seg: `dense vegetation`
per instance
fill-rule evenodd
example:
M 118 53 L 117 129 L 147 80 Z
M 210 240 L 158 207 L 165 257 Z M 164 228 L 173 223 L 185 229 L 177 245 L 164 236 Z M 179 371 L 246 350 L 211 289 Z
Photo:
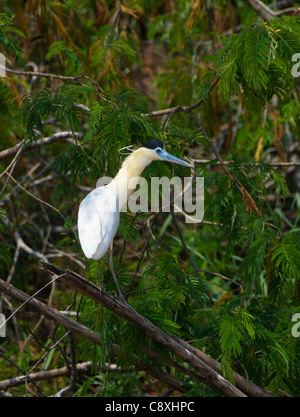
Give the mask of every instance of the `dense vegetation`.
M 31 0 L 24 2 L 3 2 L 0 17 L 0 50 L 6 58 L 7 76 L 0 79 L 1 178 L 0 225 L 0 252 L 1 278 L 30 296 L 49 282 L 49 275 L 39 267 L 39 259 L 76 272 L 98 284 L 98 262 L 86 260 L 79 244 L 76 227 L 79 203 L 100 177 L 116 175 L 124 158 L 118 150 L 131 144 L 136 148 L 154 137 L 162 139 L 170 153 L 193 161 L 194 170 L 161 162 L 153 162 L 142 174 L 149 182 L 153 176 L 204 177 L 205 209 L 203 223 L 186 223 L 182 214 L 174 212 L 122 213 L 119 229 L 114 241 L 114 264 L 119 282 L 132 307 L 166 333 L 175 335 L 220 362 L 223 376 L 234 385 L 234 371 L 275 395 L 300 395 L 300 340 L 292 332 L 292 317 L 300 311 L 300 226 L 299 127 L 300 123 L 299 84 L 293 56 L 300 51 L 300 19 L 295 8 L 299 2 L 277 1 L 260 10 L 257 1 L 197 0 L 94 0 L 70 0 L 59 3 L 51 0 Z M 24 306 L 6 324 L 6 338 L 0 338 L 0 372 L 2 382 L 13 376 L 28 375 L 27 382 L 16 386 L 0 385 L 3 396 L 49 396 L 54 394 L 80 396 L 168 395 L 207 396 L 221 395 L 172 352 L 135 326 L 86 296 L 74 295 L 74 290 L 57 280 L 38 294 L 36 298 L 71 317 L 100 335 L 101 346 L 68 332 L 66 328 Z M 0 311 L 8 318 L 21 302 L 0 292 Z M 105 291 L 117 294 L 106 254 L 102 263 Z M 159 373 L 172 375 L 181 386 L 181 390 L 159 378 Z M 66 367 L 67 371 L 47 380 L 47 372 Z M 38 382 L 28 378 L 38 371 L 44 372 L 45 378 Z M 74 374 L 76 363 L 86 364 L 82 372 Z M 146 370 L 159 369 L 156 378 Z M 138 367 L 138 357 L 145 367 Z

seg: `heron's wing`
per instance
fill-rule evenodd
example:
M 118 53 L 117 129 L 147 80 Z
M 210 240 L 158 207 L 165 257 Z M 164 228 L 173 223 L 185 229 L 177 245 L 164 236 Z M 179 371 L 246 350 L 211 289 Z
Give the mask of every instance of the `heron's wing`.
M 80 205 L 78 215 L 78 227 L 79 239 L 83 250 L 87 258 L 100 259 L 107 251 L 111 242 L 117 231 L 119 223 L 119 212 L 118 203 L 115 195 L 108 187 L 97 188 L 87 195 Z

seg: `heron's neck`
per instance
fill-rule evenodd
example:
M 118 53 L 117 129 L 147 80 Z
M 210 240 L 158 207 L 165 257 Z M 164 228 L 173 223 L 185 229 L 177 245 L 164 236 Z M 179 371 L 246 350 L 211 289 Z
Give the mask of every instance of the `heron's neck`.
M 133 154 L 132 154 L 128 160 L 124 162 L 120 170 L 109 186 L 115 187 L 119 201 L 119 209 L 125 206 L 129 197 L 134 191 L 139 180 L 140 176 L 143 171 L 145 167 L 151 163 L 151 160 L 145 158 L 139 158 Z

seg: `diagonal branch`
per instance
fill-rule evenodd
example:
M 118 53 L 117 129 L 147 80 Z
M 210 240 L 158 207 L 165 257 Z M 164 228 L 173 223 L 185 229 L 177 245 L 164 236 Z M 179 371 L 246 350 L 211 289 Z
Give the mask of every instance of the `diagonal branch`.
M 242 386 L 246 393 L 251 386 L 253 396 L 267 396 L 268 394 L 260 388 L 251 383 L 241 376 L 236 377 L 236 386 L 238 381 L 240 385 L 238 390 L 230 384 L 218 374 L 220 373 L 220 364 L 216 361 L 197 349 L 183 341 L 173 336 L 168 336 L 144 317 L 140 315 L 116 300 L 108 294 L 104 292 L 100 292 L 97 286 L 90 282 L 73 271 L 65 271 L 52 264 L 41 261 L 40 264 L 41 268 L 53 274 L 66 272 L 62 279 L 65 283 L 78 291 L 83 293 L 89 297 L 113 311 L 139 328 L 155 340 L 163 344 L 170 350 L 183 360 L 187 362 L 190 366 L 198 371 L 208 380 L 207 385 L 211 386 L 218 391 L 221 387 L 223 395 L 241 395 Z M 219 371 L 210 372 L 211 370 L 209 363 L 213 363 L 214 369 L 219 369 Z
M 276 13 L 273 11 L 265 4 L 262 1 L 258 0 L 245 0 L 246 3 L 254 10 L 259 14 L 259 16 L 263 18 L 264 20 L 269 21 L 273 18 L 276 17 Z
M 32 71 L 28 71 L 12 70 L 6 68 L 6 72 L 13 74 L 30 76 L 43 77 L 50 79 L 58 79 L 66 81 L 77 81 L 81 78 L 86 79 L 95 84 L 102 93 L 103 91 L 96 81 L 87 76 L 83 74 L 78 76 L 63 76 L 55 74 L 38 72 Z M 160 110 L 154 111 L 147 114 L 143 114 L 143 116 L 148 117 L 157 117 L 165 115 L 174 115 L 175 113 L 180 111 L 187 112 L 192 110 L 199 106 L 204 100 L 202 96 L 197 102 L 190 105 L 184 106 L 177 105 L 177 106 Z M 216 76 L 210 87 L 208 93 L 212 91 L 213 89 L 218 83 L 220 79 L 220 75 L 216 75 Z M 82 107 L 86 111 L 90 111 L 89 107 L 77 104 L 78 107 Z M 108 101 L 105 99 L 101 96 L 104 101 Z
M 294 7 L 288 7 L 284 9 L 278 11 L 274 11 L 268 6 L 261 1 L 259 0 L 245 0 L 245 1 L 252 9 L 256 11 L 261 18 L 267 21 L 269 21 L 273 18 L 278 17 L 284 14 L 299 14 L 300 10 L 300 8 Z
M 52 275 L 60 275 L 63 282 L 86 295 L 90 298 L 114 312 L 141 330 L 157 342 L 162 344 L 169 350 L 204 376 L 206 385 L 226 396 L 233 397 L 246 397 L 243 393 L 228 381 L 210 367 L 189 350 L 185 348 L 179 343 L 172 336 L 168 335 L 146 318 L 140 315 L 130 308 L 103 291 L 99 291 L 98 287 L 75 272 L 68 270 L 65 271 L 52 264 L 47 263 L 41 260 L 40 263 L 41 268 L 47 271 Z
M 171 115 L 171 117 L 176 113 L 181 111 L 184 112 L 189 112 L 193 110 L 198 107 L 201 103 L 203 103 L 204 99 L 202 96 L 196 103 L 186 106 L 182 106 L 178 105 L 174 107 L 164 109 L 160 110 L 154 111 L 148 114 L 143 115 L 149 117 L 157 117 L 165 115 Z M 218 83 L 220 79 L 220 75 L 217 75 L 212 83 L 208 92 L 209 94 Z
M 70 371 L 66 366 L 61 368 L 55 369 L 48 371 L 39 371 L 31 374 L 30 379 L 25 375 L 15 377 L 0 381 L 0 390 L 6 390 L 12 387 L 19 386 L 25 383 L 27 377 L 31 381 L 41 381 L 64 376 L 70 376 Z M 92 367 L 92 363 L 90 360 L 89 362 L 79 363 L 76 364 L 76 369 L 78 373 L 82 373 L 90 371 Z
M 197 349 L 183 341 L 173 336 L 167 335 L 148 320 L 131 309 L 124 305 L 104 291 L 100 292 L 98 287 L 78 274 L 69 270 L 65 271 L 55 265 L 40 261 L 41 269 L 48 271 L 52 275 L 59 276 L 63 282 L 119 315 L 139 328 L 156 341 L 163 344 L 171 351 L 197 371 L 201 373 L 204 383 L 226 396 L 245 396 L 241 391 L 242 388 L 248 395 L 255 396 L 267 396 L 270 395 L 238 374 L 236 374 L 236 388 L 221 376 L 220 364 L 216 361 Z M 47 317 L 56 321 L 72 331 L 81 335 L 94 343 L 102 345 L 98 335 L 82 325 L 68 318 L 46 305 L 28 296 L 4 281 L 0 280 L 0 290 L 6 294 L 22 301 L 29 299 L 28 303 L 30 307 L 38 311 Z M 112 349 L 114 354 L 119 354 L 119 347 L 113 344 Z M 140 368 L 144 366 L 137 360 Z M 171 376 L 165 375 L 166 380 Z
M 81 74 L 77 76 L 64 76 L 50 73 L 46 73 L 35 71 L 27 71 L 13 70 L 5 67 L 5 71 L 11 74 L 16 75 L 34 76 L 39 77 L 50 79 L 50 80 L 55 79 L 59 79 L 65 81 L 78 81 L 81 79 L 85 79 L 93 83 L 99 90 L 99 91 L 103 92 L 103 91 L 99 84 L 94 80 L 84 74 Z
M 24 147 L 23 151 L 39 148 L 46 145 L 50 144 L 59 140 L 66 140 L 72 138 L 81 139 L 84 133 L 77 132 L 67 131 L 65 132 L 59 132 L 52 135 L 46 138 L 40 139 L 35 142 L 28 143 L 24 146 L 24 142 L 22 141 L 16 145 L 10 148 L 8 148 L 0 152 L 0 161 L 16 154 L 23 146 Z
M 190 110 L 186 112 L 191 115 L 195 121 L 199 129 L 202 133 L 204 138 L 208 144 L 226 173 L 231 179 L 241 194 L 249 212 L 255 211 L 260 218 L 261 214 L 255 202 L 249 193 L 238 180 L 232 172 L 228 168 L 224 163 L 216 148 L 213 143 L 209 138 L 202 126 L 201 122 L 197 116 Z
M 1 292 L 17 300 L 27 304 L 31 308 L 51 320 L 53 320 L 59 324 L 93 343 L 99 346 L 102 346 L 100 335 L 83 325 L 67 317 L 63 314 L 57 311 L 48 305 L 41 302 L 29 295 L 0 279 L 0 292 Z M 145 364 L 134 354 L 134 364 L 138 369 L 143 371 L 181 392 L 187 391 L 187 389 L 181 380 L 165 372 L 163 372 L 157 368 L 150 367 Z M 117 344 L 112 344 L 112 354 L 116 357 L 120 357 L 120 348 Z M 125 356 L 121 354 L 122 358 Z

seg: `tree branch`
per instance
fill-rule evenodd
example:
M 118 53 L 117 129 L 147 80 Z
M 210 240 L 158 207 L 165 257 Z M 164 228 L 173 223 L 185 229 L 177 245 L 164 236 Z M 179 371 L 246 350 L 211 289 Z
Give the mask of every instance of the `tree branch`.
M 35 299 L 8 283 L 0 279 L 0 292 L 1 292 L 15 299 L 27 304 L 29 307 L 43 315 L 49 319 L 54 321 L 66 328 L 95 344 L 99 346 L 102 346 L 99 334 L 95 332 L 83 325 L 69 318 L 45 304 Z M 134 366 L 166 384 L 181 392 L 185 392 L 187 389 L 183 383 L 183 382 L 169 374 L 158 369 L 146 365 L 134 354 Z M 112 354 L 117 357 L 120 356 L 120 346 L 113 344 L 111 348 L 112 350 Z M 124 355 L 121 355 L 124 359 Z
M 77 132 L 67 131 L 65 132 L 59 132 L 45 138 L 37 140 L 36 142 L 26 143 L 26 145 L 23 150 L 23 152 L 29 150 L 39 148 L 46 145 L 50 144 L 59 140 L 66 140 L 70 138 L 74 138 L 79 139 L 83 137 L 83 133 Z M 24 140 L 22 140 L 22 141 L 13 147 L 9 148 L 6 149 L 0 152 L 0 160 L 2 160 L 16 154 L 24 144 Z
M 166 334 L 160 329 L 144 317 L 136 313 L 129 307 L 114 298 L 104 291 L 100 292 L 98 287 L 85 279 L 73 271 L 64 271 L 54 265 L 41 261 L 41 268 L 56 276 L 60 275 L 63 282 L 119 315 L 143 331 L 149 336 L 158 342 L 163 344 L 168 349 L 203 375 L 207 385 L 226 396 L 235 397 L 245 397 L 245 395 L 219 374 L 206 365 L 203 361 L 198 358 L 189 350 L 181 346 L 173 337 Z M 86 335 L 88 332 L 90 340 L 97 344 L 101 344 L 99 337 L 96 333 L 90 331 L 86 327 L 79 324 L 68 318 L 50 310 L 49 306 L 43 305 L 35 299 L 32 298 L 28 301 L 33 308 L 37 309 L 44 315 L 52 318 L 72 331 Z M 0 279 L 0 290 L 9 295 L 22 300 L 29 298 L 23 293 Z
M 139 328 L 151 337 L 158 342 L 163 344 L 171 351 L 197 371 L 203 375 L 206 384 L 226 396 L 245 396 L 242 392 L 227 381 L 219 374 L 220 370 L 220 364 L 216 361 L 197 349 L 183 341 L 173 336 L 167 335 L 148 320 L 114 298 L 104 291 L 100 292 L 98 287 L 89 281 L 72 271 L 65 271 L 52 264 L 40 261 L 41 268 L 56 276 L 60 275 L 60 279 L 68 285 L 116 313 Z M 28 300 L 28 305 L 49 318 L 56 321 L 72 331 L 101 346 L 100 336 L 82 325 L 54 310 L 50 307 L 28 296 L 4 281 L 0 280 L 0 290 L 6 294 L 22 301 Z M 253 396 L 267 396 L 269 394 L 237 374 L 236 375 L 236 384 L 243 387 L 247 393 L 250 388 Z M 115 345 L 111 346 L 115 355 L 119 352 L 119 348 Z M 219 370 L 219 372 L 211 368 L 210 365 Z
M 259 0 L 245 0 L 246 3 L 254 10 L 258 13 L 261 18 L 267 21 L 269 21 L 273 18 L 278 17 L 284 14 L 297 14 L 300 12 L 300 8 L 294 7 L 288 7 L 284 9 L 276 11 L 274 11 L 268 6 L 261 1 Z
M 300 161 L 295 161 L 293 162 L 247 162 L 239 163 L 240 165 L 247 166 L 254 166 L 259 167 L 265 164 L 266 165 L 277 167 L 289 167 L 300 166 Z M 203 164 L 218 165 L 225 165 L 236 164 L 236 161 L 228 160 L 222 160 L 223 164 L 219 161 L 213 162 L 211 160 L 207 159 L 194 159 L 191 161 L 193 161 L 197 164 Z
M 246 205 L 247 210 L 251 212 L 252 210 L 256 212 L 258 216 L 262 216 L 255 202 L 251 196 L 248 192 L 238 180 L 236 177 L 228 168 L 224 163 L 216 148 L 213 143 L 209 138 L 202 126 L 201 122 L 198 118 L 190 109 L 187 113 L 191 115 L 194 119 L 199 129 L 202 133 L 204 138 L 208 144 L 226 173 L 231 179 L 241 194 Z
M 46 73 L 35 71 L 28 71 L 14 70 L 7 68 L 4 70 L 8 73 L 18 75 L 33 76 L 51 79 L 58 79 L 66 81 L 78 81 L 81 79 L 85 79 L 93 83 L 99 90 L 99 91 L 103 92 L 103 91 L 99 84 L 94 80 L 84 74 L 83 74 L 76 76 L 66 76 L 58 75 L 50 73 Z
M 12 70 L 6 68 L 6 72 L 13 74 L 20 75 L 32 76 L 43 77 L 50 79 L 59 79 L 67 81 L 77 81 L 81 78 L 87 79 L 94 84 L 99 88 L 102 93 L 103 91 L 96 81 L 88 77 L 83 74 L 78 76 L 63 76 L 49 73 L 45 73 L 32 71 L 26 71 Z M 192 110 L 199 106 L 204 100 L 202 96 L 196 103 L 186 106 L 182 106 L 178 105 L 174 107 L 164 109 L 151 112 L 142 116 L 149 117 L 157 117 L 169 114 L 174 114 L 179 111 L 187 112 Z M 221 76 L 217 75 L 211 85 L 209 91 L 210 93 L 219 81 L 220 77 Z M 77 104 L 77 106 L 82 108 L 86 111 L 91 111 L 88 107 L 83 105 Z M 101 99 L 107 100 L 101 96 Z
M 226 391 L 225 395 L 232 395 L 232 385 L 224 387 L 228 381 L 214 373 L 209 374 L 209 366 L 203 361 L 209 361 L 214 364 L 215 369 L 218 367 L 220 373 L 220 364 L 194 347 L 189 345 L 185 342 L 173 336 L 168 336 L 144 317 L 131 310 L 105 292 L 100 292 L 97 286 L 87 280 L 74 272 L 68 270 L 62 278 L 63 282 L 80 292 L 84 294 L 113 311 L 139 328 L 155 340 L 163 344 L 170 350 L 183 360 L 190 364 L 190 366 L 200 372 L 206 379 L 215 378 L 219 381 L 222 387 Z M 40 261 L 41 268 L 53 274 L 60 272 L 60 276 L 64 270 L 53 265 Z M 267 396 L 268 394 L 258 387 L 252 391 L 257 396 Z M 246 393 L 246 387 L 251 386 L 251 383 L 241 376 L 238 377 L 239 382 L 244 381 L 243 385 Z M 242 391 L 236 390 L 233 394 L 240 395 Z M 216 382 L 217 390 L 221 387 Z M 197 361 L 197 356 L 200 360 L 201 364 Z M 213 384 L 210 381 L 210 386 Z M 213 388 L 216 389 L 215 385 Z M 174 343 L 176 338 L 176 343 Z
M 70 370 L 66 366 L 61 368 L 55 369 L 48 371 L 41 371 L 34 373 L 30 374 L 30 381 L 41 381 L 64 376 L 70 376 Z M 12 387 L 19 386 L 25 383 L 27 376 L 25 375 L 15 377 L 0 381 L 0 390 L 6 390 Z M 92 361 L 81 363 L 76 364 L 76 368 L 78 373 L 84 373 L 90 371 L 92 367 Z
M 187 112 L 191 111 L 197 107 L 205 100 L 202 96 L 197 102 L 191 105 L 186 106 L 182 106 L 178 105 L 174 107 L 164 109 L 160 110 L 154 111 L 148 114 L 144 114 L 144 116 L 149 117 L 157 117 L 165 115 L 171 115 L 171 117 L 176 113 L 181 111 L 183 112 Z M 210 87 L 209 91 L 210 93 L 213 89 L 218 83 L 220 79 L 220 75 L 217 75 L 212 83 Z
M 259 0 L 245 0 L 245 1 L 251 8 L 257 12 L 261 18 L 269 22 L 272 18 L 276 17 L 276 13 L 273 11 L 265 4 L 263 2 Z

